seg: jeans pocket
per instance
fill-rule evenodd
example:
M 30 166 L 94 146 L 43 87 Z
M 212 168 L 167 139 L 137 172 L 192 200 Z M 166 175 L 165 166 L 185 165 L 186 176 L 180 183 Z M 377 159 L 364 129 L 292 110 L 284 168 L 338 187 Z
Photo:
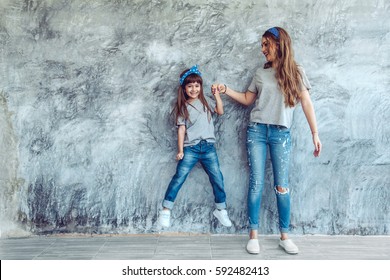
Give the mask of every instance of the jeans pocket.
M 207 142 L 206 148 L 206 152 L 213 152 L 217 151 L 215 149 L 214 143 Z
M 290 129 L 284 126 L 278 125 L 274 126 L 276 127 L 278 132 L 282 132 L 287 133 L 285 132 L 290 132 Z

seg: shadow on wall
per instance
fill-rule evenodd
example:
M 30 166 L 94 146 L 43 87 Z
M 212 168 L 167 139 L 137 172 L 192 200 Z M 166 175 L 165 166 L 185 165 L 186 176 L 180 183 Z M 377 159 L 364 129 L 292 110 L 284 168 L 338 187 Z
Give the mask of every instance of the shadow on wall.
M 11 121 L 11 113 L 9 112 L 4 92 L 0 92 L 0 149 L 1 159 L 0 166 L 0 238 L 9 237 L 20 237 L 29 235 L 31 234 L 21 229 L 17 222 L 15 213 L 18 213 L 20 188 L 23 182 L 17 178 L 18 159 L 17 158 L 16 138 L 13 129 Z

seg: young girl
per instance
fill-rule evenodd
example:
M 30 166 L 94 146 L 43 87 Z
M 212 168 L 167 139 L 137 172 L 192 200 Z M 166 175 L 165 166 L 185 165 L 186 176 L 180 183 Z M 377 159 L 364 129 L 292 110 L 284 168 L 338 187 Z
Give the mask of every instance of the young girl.
M 261 48 L 266 60 L 264 67 L 258 69 L 246 93 L 240 93 L 228 88 L 223 84 L 213 85 L 212 90 L 218 89 L 238 102 L 248 106 L 255 103 L 250 115 L 250 122 L 247 129 L 247 149 L 250 172 L 248 199 L 248 210 L 250 233 L 250 238 L 247 247 L 248 253 L 259 254 L 260 248 L 257 237 L 259 222 L 259 212 L 264 184 L 267 147 L 269 148 L 274 178 L 274 185 L 277 201 L 277 205 L 279 216 L 279 226 L 281 234 L 279 244 L 287 253 L 294 254 L 298 253 L 298 248 L 288 236 L 290 221 L 290 195 L 288 183 L 288 172 L 291 146 L 290 133 L 293 117 L 293 112 L 297 104 L 300 102 L 311 130 L 314 147 L 314 156 L 319 156 L 322 148 L 318 133 L 315 114 L 309 93 L 310 85 L 303 68 L 297 65 L 294 59 L 290 38 L 287 32 L 279 27 L 274 27 L 267 30 L 262 37 Z
M 213 214 L 224 226 L 230 227 L 232 224 L 228 216 L 226 209 L 226 195 L 224 189 L 224 185 L 223 176 L 220 170 L 217 154 L 214 146 L 215 140 L 214 127 L 211 113 L 212 111 L 207 102 L 203 93 L 203 82 L 201 74 L 196 65 L 191 68 L 184 71 L 180 76 L 177 102 L 175 107 L 176 119 L 176 123 L 178 127 L 178 151 L 176 158 L 178 161 L 176 172 L 171 181 L 167 189 L 163 202 L 163 209 L 160 213 L 159 222 L 163 227 L 170 227 L 170 222 L 171 210 L 177 195 L 192 168 L 199 161 L 209 177 L 210 182 L 212 186 L 215 199 L 216 208 Z M 223 105 L 218 91 L 214 91 L 214 95 L 216 102 L 215 112 L 219 115 L 223 115 Z

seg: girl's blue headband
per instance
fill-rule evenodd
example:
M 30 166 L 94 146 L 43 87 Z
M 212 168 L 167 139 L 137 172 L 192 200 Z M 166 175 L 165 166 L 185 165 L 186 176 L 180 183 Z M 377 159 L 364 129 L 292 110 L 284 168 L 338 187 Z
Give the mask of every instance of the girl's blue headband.
M 196 74 L 197 75 L 202 76 L 201 72 L 197 69 L 198 65 L 195 65 L 191 67 L 188 71 L 184 73 L 182 77 L 180 79 L 180 85 L 183 85 L 184 81 L 186 77 L 192 74 Z
M 268 32 L 272 34 L 278 39 L 280 38 L 279 32 L 277 28 L 275 27 L 273 27 L 269 29 L 265 32 Z

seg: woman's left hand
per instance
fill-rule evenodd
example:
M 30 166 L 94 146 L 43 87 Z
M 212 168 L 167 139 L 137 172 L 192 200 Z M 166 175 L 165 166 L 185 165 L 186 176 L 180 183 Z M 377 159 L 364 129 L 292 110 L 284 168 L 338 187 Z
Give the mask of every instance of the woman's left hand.
M 322 145 L 320 139 L 318 135 L 318 133 L 314 133 L 313 136 L 313 141 L 315 148 L 314 153 L 313 151 L 313 155 L 316 157 L 319 157 L 322 149 Z

